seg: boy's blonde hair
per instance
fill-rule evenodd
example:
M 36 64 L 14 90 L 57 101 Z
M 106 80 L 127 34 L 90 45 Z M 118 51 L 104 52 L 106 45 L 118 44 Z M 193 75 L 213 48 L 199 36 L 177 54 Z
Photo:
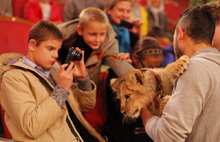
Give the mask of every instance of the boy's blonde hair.
M 80 28 L 82 28 L 83 29 L 89 22 L 94 21 L 102 23 L 107 25 L 108 23 L 108 19 L 105 13 L 101 9 L 92 7 L 87 7 L 89 8 L 86 8 L 80 13 L 79 18 L 79 24 Z

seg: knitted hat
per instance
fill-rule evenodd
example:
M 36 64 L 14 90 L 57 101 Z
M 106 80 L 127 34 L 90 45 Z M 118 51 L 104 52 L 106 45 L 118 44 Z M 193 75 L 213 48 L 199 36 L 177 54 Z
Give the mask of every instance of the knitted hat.
M 151 37 L 145 37 L 140 39 L 139 39 L 136 44 L 133 50 L 132 54 L 137 54 L 138 56 L 149 55 L 162 55 L 162 48 L 159 43 L 155 38 Z

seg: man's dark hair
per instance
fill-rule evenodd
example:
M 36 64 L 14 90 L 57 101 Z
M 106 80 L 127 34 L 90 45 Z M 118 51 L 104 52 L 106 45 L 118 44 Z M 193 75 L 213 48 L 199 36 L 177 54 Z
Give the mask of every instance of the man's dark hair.
M 203 10 L 204 9 L 208 9 L 210 11 L 212 18 L 216 24 L 220 24 L 220 5 L 218 3 L 214 2 L 212 3 L 208 3 L 204 5 L 202 5 Z
M 178 22 L 176 27 L 181 27 L 191 39 L 195 42 L 203 42 L 211 45 L 215 30 L 215 23 L 212 17 L 211 12 L 211 8 L 209 7 L 197 6 L 186 9 L 182 14 L 181 14 Z
M 49 39 L 53 39 L 62 41 L 63 40 L 63 36 L 61 32 L 57 27 L 56 25 L 51 22 L 42 20 L 42 21 L 39 22 L 34 25 L 33 26 L 31 29 L 30 34 L 29 32 L 28 42 L 32 39 L 34 39 L 36 42 L 37 47 L 42 41 L 45 41 Z

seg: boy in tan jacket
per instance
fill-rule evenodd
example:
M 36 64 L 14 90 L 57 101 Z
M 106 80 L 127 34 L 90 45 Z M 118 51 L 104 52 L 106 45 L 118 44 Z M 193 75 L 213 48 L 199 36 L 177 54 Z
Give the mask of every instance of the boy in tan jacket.
M 41 21 L 33 26 L 30 32 L 28 42 L 28 52 L 27 56 L 14 56 L 9 53 L 0 56 L 0 76 L 1 90 L 0 94 L 1 104 L 5 112 L 5 121 L 14 141 L 32 141 L 59 142 L 63 141 L 67 142 L 82 141 L 87 141 L 87 139 L 91 139 L 94 141 L 104 141 L 100 135 L 95 131 L 83 117 L 82 112 L 90 110 L 95 106 L 96 94 L 96 85 L 89 78 L 83 60 L 70 62 L 69 66 L 67 68 L 67 64 L 60 65 L 55 61 L 58 57 L 58 50 L 60 49 L 63 39 L 63 35 L 55 25 L 46 21 Z M 79 49 L 75 49 L 81 52 L 84 58 L 84 52 Z M 75 117 L 69 117 L 71 113 Z M 16 58 L 17 61 L 9 59 Z

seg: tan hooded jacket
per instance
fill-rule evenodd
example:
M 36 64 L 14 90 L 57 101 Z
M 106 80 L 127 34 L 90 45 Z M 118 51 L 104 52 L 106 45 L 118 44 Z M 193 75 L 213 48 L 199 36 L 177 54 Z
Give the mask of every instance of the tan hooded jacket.
M 48 82 L 46 78 L 34 70 L 30 67 L 24 64 L 19 60 L 11 65 L 5 65 L 12 59 L 18 59 L 23 56 L 19 54 L 4 54 L 0 56 L 0 86 L 1 84 L 0 98 L 1 104 L 5 112 L 5 121 L 8 128 L 12 136 L 14 141 L 25 141 L 54 142 L 73 142 L 78 141 L 71 132 L 69 127 L 66 121 L 67 116 L 70 120 L 67 109 L 65 104 L 61 109 L 56 101 L 50 97 L 51 91 L 44 84 L 39 81 L 39 78 L 34 75 L 28 70 L 31 70 L 35 72 L 39 75 L 53 88 L 53 85 Z M 95 107 L 96 95 L 96 87 L 91 91 L 87 92 L 80 90 L 77 86 L 77 84 L 73 84 L 72 88 L 73 89 L 69 90 L 70 94 L 68 98 L 68 101 L 72 109 L 75 113 L 80 122 L 88 129 L 88 131 L 100 141 L 104 141 L 101 136 L 95 130 L 85 119 L 82 114 L 82 112 L 90 110 Z M 55 64 L 51 72 L 52 77 L 57 83 L 59 70 L 59 65 Z M 75 130 L 74 124 L 71 123 L 71 124 Z

